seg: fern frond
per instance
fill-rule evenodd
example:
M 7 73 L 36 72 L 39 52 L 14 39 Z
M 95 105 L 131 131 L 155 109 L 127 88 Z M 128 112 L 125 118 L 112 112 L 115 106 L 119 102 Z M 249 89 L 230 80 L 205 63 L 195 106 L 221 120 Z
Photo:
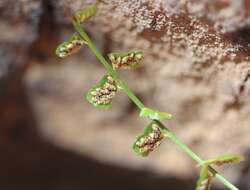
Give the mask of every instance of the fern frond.
M 210 190 L 211 184 L 211 183 L 213 176 L 209 171 L 208 165 L 203 165 L 200 170 L 200 174 L 199 178 L 197 182 L 196 190 Z
M 118 89 L 116 83 L 113 78 L 109 75 L 105 75 L 99 82 L 90 89 L 86 95 L 86 99 L 94 106 L 100 108 L 110 108 L 111 106 L 112 99 L 115 97 L 117 90 Z
M 94 16 L 97 10 L 96 6 L 97 5 L 93 4 L 91 5 L 90 5 L 84 9 L 82 10 L 77 11 L 74 16 L 74 20 L 80 23 L 83 23 L 84 22 L 93 16 Z
M 112 64 L 114 70 L 115 69 L 126 69 L 137 68 L 139 65 L 143 58 L 143 53 L 140 51 L 129 51 L 131 52 L 119 53 L 112 53 L 108 54 L 108 57 Z
M 164 135 L 162 131 L 164 129 L 160 126 L 154 121 L 153 121 L 145 127 L 143 134 L 137 137 L 135 143 L 134 141 L 133 149 L 137 154 L 142 156 L 146 156 L 160 145 L 164 138 Z
M 80 37 L 78 33 L 74 33 L 68 40 L 62 43 L 57 47 L 56 51 L 56 55 L 61 58 L 64 58 L 69 56 L 75 53 L 77 53 L 86 42 Z
M 202 164 L 207 164 L 209 165 L 214 164 L 218 166 L 220 166 L 224 164 L 235 163 L 236 163 L 240 162 L 244 160 L 244 157 L 240 155 L 222 155 L 224 156 L 219 156 L 215 158 L 210 159 L 203 162 L 205 163 Z
M 170 119 L 172 118 L 172 114 L 165 112 L 161 112 L 145 107 L 142 109 L 141 109 L 140 113 L 140 117 L 147 117 L 153 120 L 159 120 Z

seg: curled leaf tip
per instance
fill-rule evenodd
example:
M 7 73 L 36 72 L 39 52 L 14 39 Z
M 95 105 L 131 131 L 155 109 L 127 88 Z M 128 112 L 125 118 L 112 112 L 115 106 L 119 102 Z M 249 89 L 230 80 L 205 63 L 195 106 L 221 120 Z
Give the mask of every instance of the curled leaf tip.
M 86 42 L 80 37 L 78 33 L 74 33 L 68 40 L 62 43 L 57 47 L 56 51 L 56 55 L 61 58 L 64 58 L 69 56 L 75 53 L 77 53 Z
M 81 23 L 85 22 L 87 20 L 93 16 L 94 16 L 97 10 L 97 8 L 95 4 L 93 4 L 89 5 L 89 6 L 82 10 L 77 11 L 74 16 L 75 17 L 73 17 L 76 22 Z
M 99 83 L 98 83 L 89 90 L 86 96 L 86 99 L 94 106 L 100 108 L 107 108 L 111 107 L 111 104 L 112 100 L 115 96 L 118 88 L 114 79 L 109 75 L 105 75 L 100 81 Z
M 154 121 L 149 124 L 149 125 L 145 127 L 143 134 L 137 137 L 136 140 L 133 145 L 133 150 L 139 155 L 144 156 L 148 156 L 148 154 L 154 150 L 160 145 L 164 138 L 163 131 L 162 133 L 162 128 L 155 122 Z
M 157 120 L 172 119 L 173 115 L 172 117 L 172 114 L 165 112 L 161 112 L 145 107 L 141 109 L 140 113 L 140 117 L 148 117 L 153 120 Z
M 142 51 L 138 51 L 134 50 L 136 51 L 132 51 L 121 53 L 112 53 L 108 54 L 108 57 L 112 64 L 114 70 L 115 69 L 126 69 L 137 68 L 141 62 L 143 58 L 143 54 Z

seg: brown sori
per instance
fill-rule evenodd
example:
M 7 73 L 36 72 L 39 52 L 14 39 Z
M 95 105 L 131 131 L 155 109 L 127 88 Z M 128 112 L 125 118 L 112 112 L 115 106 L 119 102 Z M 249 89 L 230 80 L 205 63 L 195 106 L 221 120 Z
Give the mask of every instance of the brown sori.
M 64 42 L 57 47 L 56 51 L 56 55 L 61 58 L 64 58 L 69 56 L 79 51 L 84 44 L 85 43 L 87 43 L 78 35 L 80 34 L 74 33 L 70 38 L 70 39 Z
M 111 62 L 114 69 L 125 69 L 136 68 L 140 63 L 143 58 L 143 53 L 140 51 L 129 51 L 131 52 L 121 53 L 110 53 L 108 56 Z
M 117 90 L 117 87 L 114 80 L 111 76 L 107 76 L 107 80 L 103 85 L 103 86 L 95 88 L 96 89 L 90 92 L 92 97 L 91 100 L 92 103 L 97 106 L 100 105 L 107 105 L 111 104 L 111 102 L 115 95 Z
M 163 136 L 161 129 L 157 124 L 153 123 L 152 125 L 149 133 L 141 136 L 138 140 L 135 145 L 140 149 L 140 153 L 143 155 L 147 155 L 148 153 L 153 151 L 153 150 L 159 146 L 164 138 L 164 134 Z

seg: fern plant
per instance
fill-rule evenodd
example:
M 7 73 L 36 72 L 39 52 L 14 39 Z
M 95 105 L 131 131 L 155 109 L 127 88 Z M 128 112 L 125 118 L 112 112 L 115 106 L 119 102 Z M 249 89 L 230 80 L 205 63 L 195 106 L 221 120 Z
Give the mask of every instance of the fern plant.
M 143 57 L 142 51 L 134 50 L 126 52 L 112 53 L 108 54 L 109 61 L 104 58 L 104 57 L 92 41 L 81 25 L 84 22 L 92 17 L 96 13 L 97 9 L 95 3 L 83 9 L 76 12 L 72 19 L 72 23 L 76 31 L 70 38 L 58 46 L 56 50 L 56 55 L 61 58 L 65 58 L 79 51 L 83 45 L 87 45 L 99 61 L 105 68 L 107 73 L 104 77 L 87 92 L 86 97 L 87 101 L 97 108 L 110 108 L 112 103 L 113 98 L 115 98 L 117 90 L 120 90 L 126 94 L 140 110 L 139 116 L 148 118 L 150 122 L 145 128 L 143 132 L 136 139 L 133 145 L 133 149 L 137 155 L 148 156 L 153 151 L 162 143 L 164 139 L 169 139 L 177 145 L 189 156 L 198 163 L 200 170 L 200 176 L 197 182 L 196 190 L 209 190 L 210 188 L 212 179 L 216 178 L 222 182 L 225 186 L 231 190 L 239 190 L 231 183 L 214 169 L 212 165 L 220 166 L 226 163 L 233 163 L 242 161 L 244 157 L 237 155 L 229 155 L 221 156 L 211 159 L 205 161 L 196 154 L 185 144 L 168 128 L 161 121 L 172 119 L 172 115 L 166 112 L 162 112 L 146 107 L 143 103 L 130 89 L 127 85 L 120 77 L 117 71 L 120 69 L 136 69 L 142 63 Z

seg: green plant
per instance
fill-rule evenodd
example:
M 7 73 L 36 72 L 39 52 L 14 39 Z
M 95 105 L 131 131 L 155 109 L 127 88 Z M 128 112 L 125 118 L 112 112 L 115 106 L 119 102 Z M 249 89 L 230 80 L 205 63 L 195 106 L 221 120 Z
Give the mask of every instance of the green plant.
M 167 120 L 172 118 L 171 113 L 160 112 L 144 106 L 144 105 L 140 100 L 129 88 L 125 82 L 120 77 L 117 71 L 119 69 L 123 69 L 136 68 L 140 65 L 143 58 L 143 53 L 140 51 L 131 51 L 123 53 L 110 53 L 108 56 L 112 66 L 109 63 L 100 52 L 82 27 L 81 24 L 95 14 L 96 10 L 96 5 L 90 5 L 90 6 L 81 11 L 77 11 L 72 20 L 73 25 L 76 31 L 71 38 L 58 46 L 56 53 L 59 57 L 64 58 L 78 52 L 85 43 L 95 55 L 99 61 L 105 68 L 108 74 L 103 77 L 100 82 L 93 86 L 86 95 L 86 99 L 94 106 L 100 108 L 111 108 L 112 99 L 115 97 L 117 91 L 120 90 L 127 94 L 127 95 L 140 110 L 140 117 L 147 117 L 151 122 L 145 128 L 143 133 L 137 137 L 133 147 L 135 153 L 142 156 L 146 156 L 161 144 L 164 139 L 169 139 L 177 145 L 188 155 L 199 164 L 200 170 L 200 177 L 197 183 L 196 190 L 209 190 L 211 181 L 214 177 L 221 181 L 225 186 L 232 190 L 239 190 L 237 188 L 215 170 L 211 165 L 221 165 L 227 163 L 232 163 L 242 161 L 243 157 L 236 155 L 227 155 L 204 161 L 185 144 L 168 128 L 162 123 L 162 120 Z

